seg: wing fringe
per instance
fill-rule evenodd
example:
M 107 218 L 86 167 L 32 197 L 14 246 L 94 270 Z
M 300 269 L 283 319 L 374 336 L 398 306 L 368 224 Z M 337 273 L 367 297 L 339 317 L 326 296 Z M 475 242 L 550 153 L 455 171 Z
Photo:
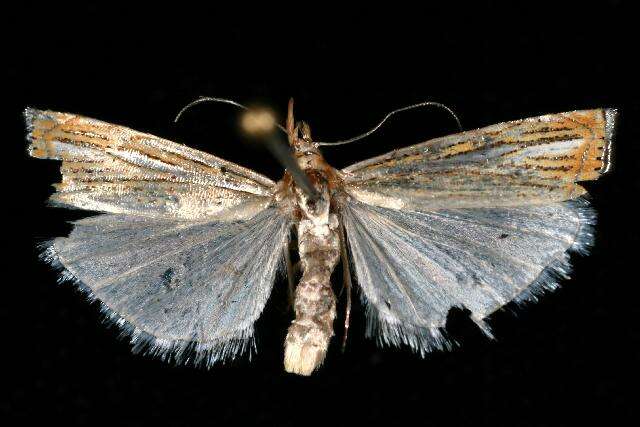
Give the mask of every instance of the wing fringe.
M 573 207 L 579 218 L 580 227 L 573 244 L 567 251 L 563 253 L 561 258 L 557 259 L 545 268 L 533 282 L 518 295 L 517 295 L 513 301 L 517 306 L 521 306 L 531 303 L 537 303 L 543 295 L 550 293 L 556 290 L 560 287 L 560 282 L 569 278 L 572 271 L 571 257 L 572 252 L 581 256 L 587 256 L 594 243 L 594 229 L 597 219 L 596 211 L 590 205 L 588 199 L 582 197 L 565 203 Z
M 382 318 L 377 308 L 368 301 L 361 291 L 361 300 L 365 308 L 367 322 L 366 327 L 366 336 L 375 340 L 377 345 L 381 347 L 399 347 L 402 345 L 407 345 L 415 352 L 424 358 L 427 353 L 438 350 L 444 350 L 449 351 L 458 346 L 460 344 L 448 335 L 446 328 L 438 327 L 426 328 L 408 324 L 403 324 L 399 322 L 389 322 Z
M 572 269 L 570 260 L 573 253 L 584 256 L 588 254 L 594 242 L 594 228 L 596 221 L 596 213 L 586 198 L 582 197 L 564 203 L 571 206 L 579 217 L 580 226 L 573 243 L 560 257 L 544 268 L 535 280 L 502 308 L 517 314 L 517 309 L 529 304 L 538 302 L 542 296 L 558 289 L 562 280 L 568 279 Z M 367 320 L 366 333 L 367 337 L 374 339 L 380 347 L 406 345 L 423 358 L 431 351 L 440 350 L 445 350 L 449 351 L 458 346 L 459 342 L 452 338 L 446 330 L 446 324 L 442 327 L 423 327 L 405 323 L 392 319 L 386 319 L 382 313 L 368 300 L 360 287 L 360 299 L 365 307 Z M 482 318 L 469 317 L 489 339 L 494 339 L 490 325 L 486 322 L 495 311 Z M 353 255 L 349 259 L 353 261 Z
M 216 363 L 220 362 L 224 363 L 247 353 L 249 361 L 257 351 L 253 325 L 223 339 L 216 339 L 205 343 L 193 341 L 160 339 L 135 326 L 125 319 L 99 299 L 90 288 L 79 279 L 61 263 L 54 246 L 55 239 L 42 242 L 38 246 L 40 259 L 47 263 L 59 274 L 58 279 L 58 284 L 71 283 L 91 303 L 98 302 L 102 322 L 119 330 L 119 338 L 129 342 L 134 353 L 152 357 L 162 361 L 182 365 L 210 368 Z

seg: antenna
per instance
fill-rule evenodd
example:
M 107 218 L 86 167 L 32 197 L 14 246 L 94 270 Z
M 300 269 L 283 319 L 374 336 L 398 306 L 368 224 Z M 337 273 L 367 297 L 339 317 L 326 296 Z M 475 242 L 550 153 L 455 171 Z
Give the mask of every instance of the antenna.
M 377 131 L 390 117 L 398 113 L 409 110 L 428 106 L 440 108 L 445 110 L 455 119 L 460 131 L 462 131 L 462 126 L 460 120 L 452 109 L 445 105 L 437 102 L 429 101 L 423 102 L 399 108 L 388 113 L 378 124 L 368 131 L 355 137 L 345 140 L 341 140 L 333 142 L 321 142 L 315 141 L 316 144 L 320 146 L 330 146 L 343 145 L 363 139 Z
M 184 106 L 177 114 L 174 120 L 174 124 L 178 122 L 184 113 L 192 107 L 199 104 L 208 102 L 215 103 L 220 103 L 229 104 L 239 108 L 246 111 L 250 111 L 249 107 L 232 100 L 224 98 L 208 97 L 201 97 Z M 283 126 L 279 124 L 274 122 L 274 126 L 278 128 L 286 134 L 286 130 Z

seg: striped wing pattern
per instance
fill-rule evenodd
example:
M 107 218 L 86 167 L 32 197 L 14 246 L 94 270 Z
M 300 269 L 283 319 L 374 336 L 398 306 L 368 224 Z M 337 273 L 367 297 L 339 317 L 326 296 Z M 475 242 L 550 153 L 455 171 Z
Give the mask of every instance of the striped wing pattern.
M 30 155 L 37 158 L 62 160 L 62 182 L 55 186 L 57 192 L 50 197 L 52 202 L 87 210 L 183 219 L 218 218 L 240 219 L 249 217 L 265 207 L 271 199 L 273 181 L 250 170 L 216 157 L 167 140 L 119 126 L 76 115 L 28 108 L 25 112 L 30 144 L 28 150 Z
M 555 289 L 559 278 L 567 278 L 570 271 L 569 251 L 586 253 L 591 243 L 595 214 L 581 195 L 586 192 L 577 182 L 596 179 L 611 167 L 611 143 L 616 112 L 610 108 L 548 115 L 510 122 L 432 140 L 358 163 L 343 170 L 347 197 L 342 199 L 341 218 L 344 225 L 357 279 L 367 311 L 369 334 L 385 345 L 407 345 L 421 354 L 451 345 L 443 333 L 449 311 L 455 307 L 469 310 L 474 321 L 490 336 L 490 331 L 483 319 L 509 302 L 535 301 L 540 293 Z
M 577 182 L 596 179 L 610 167 L 611 138 L 616 112 L 612 109 L 597 109 L 548 115 L 513 121 L 435 139 L 388 153 L 353 165 L 343 170 L 347 194 L 364 203 L 385 207 L 418 211 L 429 211 L 437 209 L 513 206 L 550 203 L 575 198 L 586 192 Z

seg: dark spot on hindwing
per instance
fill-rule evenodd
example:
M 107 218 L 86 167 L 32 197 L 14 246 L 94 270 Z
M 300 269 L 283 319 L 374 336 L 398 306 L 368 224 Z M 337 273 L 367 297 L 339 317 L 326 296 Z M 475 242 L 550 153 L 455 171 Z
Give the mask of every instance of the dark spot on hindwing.
M 164 287 L 168 291 L 173 291 L 178 287 L 179 283 L 178 279 L 176 276 L 176 271 L 170 267 L 163 272 L 160 277 L 161 280 L 160 285 Z

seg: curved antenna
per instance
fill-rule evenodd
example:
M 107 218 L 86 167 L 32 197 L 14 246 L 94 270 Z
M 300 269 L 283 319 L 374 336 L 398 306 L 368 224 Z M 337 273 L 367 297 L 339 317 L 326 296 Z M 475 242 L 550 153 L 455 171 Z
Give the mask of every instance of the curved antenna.
M 177 123 L 185 112 L 192 107 L 199 104 L 207 102 L 213 102 L 229 104 L 237 107 L 241 109 L 246 111 L 250 110 L 249 107 L 232 100 L 223 98 L 207 97 L 201 97 L 184 106 L 177 114 L 174 120 L 174 123 Z M 286 134 L 286 129 L 281 125 L 276 123 L 275 125 L 282 131 Z
M 437 102 L 429 101 L 423 102 L 399 108 L 388 113 L 378 124 L 368 131 L 355 137 L 349 139 L 332 142 L 322 142 L 314 141 L 316 145 L 322 146 L 343 145 L 363 139 L 377 131 L 390 117 L 398 113 L 409 110 L 422 107 L 431 106 L 437 107 L 445 110 L 455 119 L 460 131 L 462 131 L 462 126 L 459 119 L 452 109 L 445 105 Z

